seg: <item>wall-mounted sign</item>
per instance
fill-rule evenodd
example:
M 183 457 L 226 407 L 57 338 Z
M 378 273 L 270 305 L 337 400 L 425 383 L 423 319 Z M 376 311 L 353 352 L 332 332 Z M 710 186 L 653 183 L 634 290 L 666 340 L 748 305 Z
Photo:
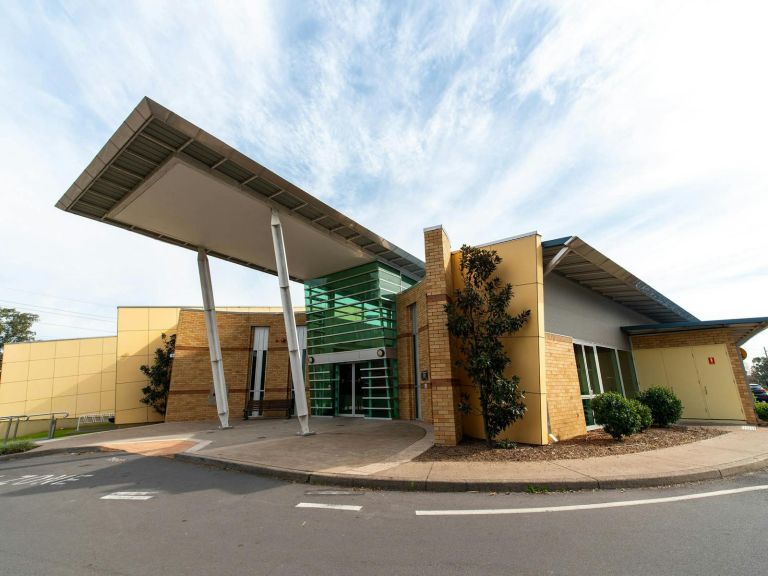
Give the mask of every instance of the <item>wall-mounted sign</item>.
M 715 357 L 708 357 L 708 364 L 712 365 L 716 364 Z

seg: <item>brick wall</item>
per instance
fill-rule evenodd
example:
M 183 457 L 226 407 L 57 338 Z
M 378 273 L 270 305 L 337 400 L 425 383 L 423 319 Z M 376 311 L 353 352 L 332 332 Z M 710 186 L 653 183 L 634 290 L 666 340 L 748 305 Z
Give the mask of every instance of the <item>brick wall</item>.
M 633 349 L 650 349 L 695 346 L 712 345 L 725 345 L 727 349 L 732 371 L 747 422 L 751 424 L 757 424 L 757 418 L 754 408 L 753 398 L 746 379 L 746 373 L 739 349 L 729 329 L 715 329 L 693 330 L 673 333 L 656 334 L 632 336 L 631 340 Z
M 563 440 L 586 434 L 586 428 L 572 338 L 546 332 L 545 343 L 545 354 L 548 412 L 551 431 L 559 440 Z
M 460 397 L 460 383 L 454 371 L 445 307 L 453 291 L 452 280 L 450 242 L 442 227 L 425 230 L 426 276 L 424 282 L 425 286 L 426 322 L 429 327 L 429 361 L 428 365 L 432 404 L 432 418 L 435 444 L 456 445 L 462 439 L 462 428 L 460 415 L 456 410 Z
M 269 327 L 269 341 L 265 374 L 265 399 L 279 399 L 288 397 L 290 393 L 289 362 L 283 313 L 249 313 L 217 311 L 216 315 L 231 419 L 240 418 L 246 405 L 250 380 L 252 339 L 252 326 Z M 213 382 L 204 313 L 202 310 L 182 310 L 180 314 L 166 421 L 199 420 L 217 420 L 216 404 L 208 401 L 213 387 Z M 296 324 L 303 324 L 305 319 L 304 313 L 296 313 Z M 284 416 L 268 413 L 264 416 Z
M 398 380 L 400 417 L 404 419 L 415 419 L 415 386 L 419 386 L 419 392 L 421 396 L 421 411 L 420 420 L 432 423 L 432 395 L 429 381 L 423 382 L 419 378 L 414 383 L 414 364 L 412 338 L 413 329 L 410 305 L 415 305 L 417 313 L 419 352 L 419 363 L 420 371 L 429 371 L 430 360 L 429 349 L 429 327 L 426 302 L 426 284 L 422 281 L 411 288 L 399 294 L 396 301 L 397 319 Z

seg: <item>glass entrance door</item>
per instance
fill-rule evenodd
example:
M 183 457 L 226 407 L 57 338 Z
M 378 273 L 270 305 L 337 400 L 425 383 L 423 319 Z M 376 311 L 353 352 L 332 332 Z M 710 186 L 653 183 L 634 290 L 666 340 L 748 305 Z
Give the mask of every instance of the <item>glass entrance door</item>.
M 363 376 L 361 368 L 359 364 L 341 364 L 337 366 L 339 371 L 338 408 L 338 414 L 350 416 L 363 416 L 362 404 L 364 395 L 363 386 Z

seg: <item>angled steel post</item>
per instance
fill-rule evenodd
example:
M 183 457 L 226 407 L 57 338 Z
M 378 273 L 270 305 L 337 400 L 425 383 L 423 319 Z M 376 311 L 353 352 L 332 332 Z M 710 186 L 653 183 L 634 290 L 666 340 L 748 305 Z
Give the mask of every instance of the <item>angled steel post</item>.
M 272 208 L 271 225 L 273 242 L 286 332 L 297 416 L 299 421 L 300 428 L 299 435 L 306 435 L 312 434 L 309 429 L 309 418 L 305 392 L 304 373 L 299 346 L 294 312 L 290 294 L 289 276 L 286 258 L 282 227 L 279 214 L 276 210 Z
M 203 248 L 198 248 L 198 265 L 203 301 L 208 343 L 210 354 L 217 411 L 222 429 L 230 428 L 227 391 L 223 367 L 219 336 L 216 323 L 215 308 L 210 271 L 207 254 Z

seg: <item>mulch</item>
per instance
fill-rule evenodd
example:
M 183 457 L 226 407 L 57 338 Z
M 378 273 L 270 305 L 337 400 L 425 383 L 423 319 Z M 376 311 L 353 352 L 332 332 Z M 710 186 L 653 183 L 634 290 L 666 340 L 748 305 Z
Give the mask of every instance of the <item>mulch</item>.
M 484 440 L 466 439 L 456 446 L 434 446 L 413 460 L 425 462 L 448 461 L 483 462 L 524 461 L 538 461 L 588 458 L 641 452 L 676 446 L 715 437 L 726 433 L 726 431 L 710 427 L 682 426 L 671 426 L 667 428 L 652 428 L 616 442 L 610 435 L 601 430 L 590 431 L 584 436 L 542 446 L 519 444 L 513 448 L 498 448 L 488 449 Z

